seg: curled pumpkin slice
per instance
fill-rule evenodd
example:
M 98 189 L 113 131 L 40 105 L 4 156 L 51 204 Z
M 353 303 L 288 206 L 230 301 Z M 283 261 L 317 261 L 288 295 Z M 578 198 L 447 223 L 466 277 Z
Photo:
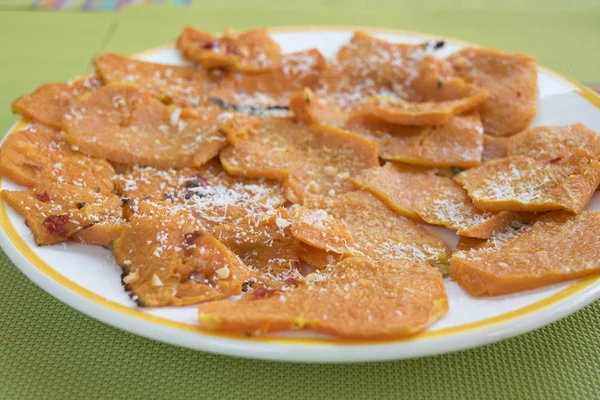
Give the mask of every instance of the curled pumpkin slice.
M 94 63 L 98 74 L 105 84 L 116 83 L 127 83 L 136 85 L 141 89 L 146 90 L 162 101 L 168 104 L 174 104 L 180 107 L 197 107 L 206 104 L 206 94 L 214 84 L 208 73 L 190 66 L 183 66 L 160 64 L 143 61 L 112 53 L 105 53 L 95 58 Z
M 587 150 L 578 149 L 568 158 L 546 162 L 523 156 L 514 156 L 490 161 L 479 167 L 464 171 L 454 177 L 467 191 L 473 202 L 479 209 L 496 212 L 503 211 L 526 211 L 539 212 L 563 209 L 577 213 L 583 209 L 600 183 L 600 157 L 591 155 Z
M 243 283 L 251 279 L 256 275 L 236 255 L 210 234 L 200 231 L 194 217 L 185 210 L 174 212 L 161 204 L 144 202 L 140 206 L 139 212 L 131 217 L 130 225 L 117 240 L 113 242 L 111 248 L 117 263 L 123 270 L 123 283 L 139 305 L 152 306 L 183 305 L 224 298 L 241 293 Z
M 11 134 L 6 139 L 0 149 L 0 174 L 18 184 L 32 188 L 40 182 L 54 182 L 65 183 L 98 190 L 103 193 L 109 193 L 113 191 L 113 184 L 111 180 L 115 172 L 112 166 L 107 161 L 88 157 L 74 150 L 62 139 L 57 131 L 42 125 L 35 125 Z
M 22 215 L 33 234 L 35 242 L 39 245 L 46 245 L 64 241 L 74 234 L 99 223 L 111 221 L 115 224 L 121 225 L 125 223 L 122 219 L 122 202 L 115 194 L 105 195 L 95 190 L 67 184 L 53 183 L 41 183 L 32 189 L 20 191 L 14 191 L 2 190 L 2 197 L 18 214 Z
M 477 48 L 466 48 L 450 56 L 448 60 L 452 65 L 457 76 L 462 78 L 469 83 L 481 88 L 489 93 L 489 97 L 481 106 L 479 110 L 486 134 L 493 136 L 509 136 L 521 131 L 527 127 L 536 114 L 537 69 L 534 59 L 523 54 L 511 53 L 505 53 L 495 49 Z
M 185 27 L 176 44 L 186 59 L 202 65 L 207 68 L 226 68 L 239 71 L 250 72 L 261 72 L 278 68 L 281 62 L 281 51 L 279 45 L 271 39 L 266 29 L 251 30 L 239 33 L 228 31 L 218 37 L 209 33 L 199 31 L 191 27 Z
M 462 244 L 453 255 L 449 270 L 452 277 L 469 293 L 476 296 L 505 294 L 528 290 L 600 272 L 600 242 L 597 236 L 591 233 L 600 231 L 600 213 L 591 211 L 582 211 L 578 216 L 562 211 L 554 211 L 541 216 L 531 224 L 516 223 L 495 234 L 487 241 L 468 241 Z
M 32 120 L 56 129 L 61 129 L 63 126 L 63 117 L 69 110 L 75 98 L 91 91 L 99 87 L 101 83 L 99 79 L 93 75 L 82 79 L 67 83 L 48 83 L 41 86 L 32 93 L 18 98 L 12 103 L 12 111 Z

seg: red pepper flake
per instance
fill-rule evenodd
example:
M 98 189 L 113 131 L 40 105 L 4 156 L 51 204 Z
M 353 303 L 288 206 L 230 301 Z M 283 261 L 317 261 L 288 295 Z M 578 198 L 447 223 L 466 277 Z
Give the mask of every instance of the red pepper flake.
M 217 40 L 213 40 L 213 41 L 208 42 L 203 45 L 202 48 L 207 50 L 211 50 L 218 46 L 218 42 Z
M 520 98 L 522 95 L 523 94 L 519 91 L 516 92 L 517 98 Z
M 46 228 L 53 234 L 60 237 L 67 237 L 66 227 L 65 226 L 68 221 L 70 217 L 69 214 L 61 214 L 59 215 L 53 215 L 46 218 L 43 223 Z
M 284 280 L 284 283 L 288 286 L 293 286 L 298 287 L 302 282 L 294 278 L 288 278 Z
M 197 230 L 199 231 L 194 231 L 185 235 L 185 240 L 189 242 L 190 241 L 200 238 L 204 236 L 204 232 Z
M 262 285 L 258 287 L 257 287 L 252 293 L 255 299 L 259 300 L 264 298 L 277 292 L 278 292 L 278 290 L 268 289 Z
M 225 54 L 230 55 L 239 55 L 241 54 L 240 50 L 236 47 L 230 44 L 227 44 L 225 50 Z
M 209 184 L 208 180 L 201 175 L 199 174 L 198 174 L 193 176 L 187 181 L 186 185 L 188 188 L 203 187 L 207 187 Z
M 34 195 L 39 201 L 44 202 L 48 202 L 51 200 L 49 194 L 46 192 L 42 192 L 44 193 L 34 193 Z
M 558 157 L 554 158 L 548 161 L 549 164 L 553 164 L 558 162 L 562 160 L 562 157 Z

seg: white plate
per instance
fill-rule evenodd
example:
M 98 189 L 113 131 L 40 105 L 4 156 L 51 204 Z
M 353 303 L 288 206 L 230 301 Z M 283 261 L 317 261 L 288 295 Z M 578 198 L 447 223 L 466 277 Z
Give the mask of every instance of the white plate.
M 449 352 L 483 345 L 533 330 L 571 314 L 600 297 L 600 276 L 556 285 L 537 290 L 502 297 L 474 298 L 467 295 L 449 278 L 445 278 L 450 307 L 449 313 L 422 334 L 411 339 L 382 342 L 350 342 L 336 341 L 303 332 L 260 338 L 245 338 L 211 334 L 198 330 L 195 307 L 138 309 L 121 288 L 119 269 L 114 263 L 110 252 L 103 248 L 72 243 L 38 248 L 22 218 L 2 203 L 0 207 L 0 222 L 6 234 L 0 236 L 0 245 L 15 264 L 34 282 L 55 297 L 86 314 L 111 325 L 142 336 L 185 347 L 216 353 L 255 358 L 292 361 L 330 362 L 370 361 L 416 357 Z M 600 98 L 588 90 L 544 68 L 539 68 L 538 114 L 532 125 L 560 125 L 580 122 L 600 133 Z M 272 35 L 286 53 L 316 47 L 327 57 L 332 57 L 340 46 L 351 37 L 352 29 L 326 28 L 321 29 L 298 28 L 272 31 Z M 370 29 L 371 33 L 388 41 L 414 43 L 438 39 L 421 34 Z M 161 48 L 138 55 L 145 60 L 170 64 L 179 64 L 184 62 L 173 48 Z M 462 47 L 465 43 L 449 40 L 440 55 L 445 55 Z M 456 242 L 455 233 L 435 227 L 436 232 L 451 244 Z M 600 211 L 600 194 L 596 193 L 587 208 Z M 3 179 L 1 183 L 3 189 L 18 189 L 16 185 Z M 12 130 L 24 125 L 21 121 Z

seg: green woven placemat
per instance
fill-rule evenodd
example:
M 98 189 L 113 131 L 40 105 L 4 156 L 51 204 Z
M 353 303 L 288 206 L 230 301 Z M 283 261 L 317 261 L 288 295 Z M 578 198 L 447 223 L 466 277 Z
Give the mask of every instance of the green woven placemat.
M 381 363 L 346 365 L 307 365 L 257 361 L 211 355 L 161 344 L 117 330 L 87 317 L 55 300 L 24 277 L 4 255 L 0 252 L 0 399 L 176 398 L 245 399 L 286 399 L 291 398 L 324 399 L 382 398 L 403 399 L 441 398 L 506 399 L 600 398 L 600 302 L 596 302 L 571 317 L 530 334 L 474 350 L 423 359 Z M 1 35 L 0 124 L 5 128 L 17 119 L 10 114 L 10 102 L 18 95 L 29 92 L 43 82 L 64 80 L 89 68 L 93 55 L 103 50 L 135 52 L 171 41 L 182 25 L 187 23 L 217 31 L 227 24 L 234 27 L 324 24 L 374 25 L 431 32 L 536 55 L 542 63 L 581 80 L 600 80 L 600 54 L 594 51 L 600 32 L 600 12 L 593 2 L 582 2 L 570 11 L 558 2 L 550 2 L 547 11 L 537 12 L 535 7 L 515 1 L 502 2 L 495 14 L 486 9 L 483 1 L 460 2 L 458 10 L 451 4 L 413 8 L 388 0 L 371 0 L 367 6 L 358 1 L 329 0 L 296 2 L 260 2 L 250 5 L 240 0 L 233 0 L 224 5 L 202 3 L 191 9 L 148 8 L 142 9 L 127 8 L 122 14 L 0 12 Z

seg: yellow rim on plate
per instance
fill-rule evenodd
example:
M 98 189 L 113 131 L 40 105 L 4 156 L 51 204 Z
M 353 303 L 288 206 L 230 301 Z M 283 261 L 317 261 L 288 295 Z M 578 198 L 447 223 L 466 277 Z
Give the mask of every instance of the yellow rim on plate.
M 581 279 L 560 291 L 546 298 L 526 306 L 495 317 L 458 326 L 431 331 L 427 331 L 408 338 L 372 341 L 358 340 L 330 339 L 266 336 L 248 337 L 241 335 L 222 333 L 201 329 L 200 325 L 195 325 L 174 321 L 169 319 L 148 314 L 136 308 L 132 308 L 107 299 L 77 284 L 51 267 L 35 253 L 19 234 L 9 218 L 4 201 L 0 201 L 0 225 L 11 242 L 30 263 L 47 276 L 56 282 L 83 297 L 93 302 L 123 314 L 149 322 L 172 328 L 211 336 L 255 342 L 279 343 L 299 345 L 305 344 L 338 345 L 354 345 L 375 344 L 412 341 L 444 337 L 475 330 L 509 321 L 529 314 L 545 308 L 571 297 L 589 287 L 600 280 L 600 276 L 594 276 Z M 414 32 L 381 28 L 334 26 L 322 26 L 316 27 L 299 26 L 295 27 L 287 27 L 269 28 L 271 32 L 326 31 L 349 31 L 362 30 L 372 33 L 386 33 L 424 38 L 439 39 L 439 36 L 418 33 Z M 561 77 L 579 88 L 575 92 L 600 110 L 600 96 L 590 89 L 571 79 L 546 67 L 538 67 Z M 7 134 L 23 129 L 29 122 L 22 117 Z M 132 56 L 138 58 L 172 46 L 169 45 L 150 49 Z M 453 42 L 468 46 L 478 46 L 470 43 L 454 39 L 448 39 Z

